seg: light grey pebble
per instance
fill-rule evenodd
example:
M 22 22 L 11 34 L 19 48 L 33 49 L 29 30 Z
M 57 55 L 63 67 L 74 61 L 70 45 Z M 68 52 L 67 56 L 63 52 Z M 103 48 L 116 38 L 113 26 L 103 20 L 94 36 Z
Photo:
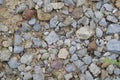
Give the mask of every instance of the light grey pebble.
M 69 53 L 72 54 L 74 54 L 76 50 L 76 47 L 75 46 L 71 46 L 69 49 Z
M 55 54 L 55 56 L 58 52 L 58 49 L 54 48 L 49 48 L 48 51 L 50 54 Z
M 21 3 L 16 9 L 15 12 L 16 14 L 21 13 L 27 8 L 27 5 L 25 3 Z
M 77 23 L 74 19 L 72 23 L 71 24 L 71 25 L 73 28 L 77 28 Z
M 103 17 L 103 13 L 99 11 L 95 11 L 95 15 L 98 20 L 102 19 Z
M 92 9 L 88 9 L 85 14 L 87 17 L 92 18 L 94 17 L 94 14 Z
M 34 25 L 36 23 L 36 19 L 34 18 L 31 19 L 27 22 L 31 25 Z
M 50 0 L 44 0 L 44 5 L 46 5 L 50 4 Z
M 65 27 L 65 24 L 63 22 L 60 22 L 58 23 L 58 27 L 62 28 L 60 27 Z
M 84 63 L 89 65 L 92 61 L 92 60 L 91 56 L 85 56 L 83 59 L 83 61 L 86 62 Z
M 50 3 L 46 5 L 44 5 L 43 10 L 45 12 L 51 12 L 53 9 L 52 5 Z
M 120 54 L 120 41 L 115 39 L 110 39 L 112 40 L 109 40 L 106 46 L 106 48 L 107 50 L 115 53 Z
M 64 44 L 65 45 L 69 47 L 70 47 L 71 43 L 70 39 L 65 39 Z
M 78 72 L 85 73 L 86 69 L 87 71 L 88 65 L 83 65 L 77 69 L 80 71 Z
M 118 24 L 110 24 L 107 29 L 106 34 L 112 34 L 116 33 L 120 34 L 120 25 Z
M 75 54 L 73 54 L 70 59 L 70 61 L 73 61 L 78 60 L 78 56 Z
M 95 29 L 96 27 L 96 25 L 94 21 L 92 19 L 90 22 L 90 27 L 91 29 Z
M 98 51 L 94 51 L 94 55 L 98 57 L 102 56 L 100 55 L 102 54 Z
M 40 7 L 42 7 L 43 1 L 41 0 L 33 0 L 33 2 L 34 2 Z
M 78 24 L 80 24 L 84 25 L 84 26 L 89 24 L 89 19 L 85 16 L 83 16 L 79 21 L 78 19 Z
M 98 76 L 101 72 L 99 67 L 94 63 L 92 63 L 89 67 L 90 72 L 95 76 Z
M 13 68 L 17 68 L 19 65 L 18 61 L 17 63 L 17 58 L 16 57 L 12 57 L 8 62 L 9 67 L 15 69 Z
M 33 74 L 33 80 L 44 80 L 43 76 L 39 73 L 40 74 Z
M 100 9 L 102 5 L 102 2 L 100 1 L 96 3 L 96 9 Z
M 21 57 L 20 62 L 26 64 L 30 64 L 33 58 L 33 55 L 29 53 L 26 53 Z
M 24 51 L 24 48 L 20 46 L 14 46 L 14 53 L 17 53 L 15 54 L 20 53 Z
M 39 38 L 34 38 L 32 39 L 33 43 L 33 47 L 39 47 L 43 44 L 42 43 Z
M 11 53 L 9 50 L 0 50 L 0 61 L 8 61 L 12 54 Z
M 120 69 L 119 68 L 115 68 L 114 71 L 115 76 L 116 75 L 120 75 Z
M 87 53 L 87 49 L 86 48 L 76 51 L 76 54 L 80 57 L 82 57 L 86 55 Z
M 107 77 L 103 80 L 112 80 L 108 77 Z
M 71 72 L 75 71 L 75 67 L 74 64 L 68 64 L 65 66 L 65 70 L 68 72 Z
M 28 72 L 29 73 L 23 73 L 23 80 L 28 80 L 32 78 L 32 74 Z
M 112 64 L 108 66 L 107 69 L 106 69 L 109 74 L 113 74 L 114 68 L 114 66 Z
M 72 62 L 78 67 L 76 68 L 79 68 L 84 65 L 84 64 L 85 63 L 80 60 L 77 60 L 75 61 Z
M 23 37 L 25 40 L 29 40 L 31 37 L 32 36 L 28 34 L 24 34 Z
M 61 12 L 66 15 L 70 14 L 69 13 L 68 10 L 62 10 Z
M 3 0 L 0 0 L 0 5 L 4 4 L 3 3 Z
M 107 22 L 105 18 L 102 18 L 99 23 L 100 26 L 106 27 L 107 26 Z
M 72 5 L 75 6 L 75 4 L 73 0 L 64 0 L 65 5 L 70 6 Z
M 6 32 L 7 30 L 8 32 L 8 27 L 5 25 L 1 23 L 0 24 L 0 31 Z
M 47 47 L 47 44 L 44 40 L 42 43 L 42 47 L 45 48 Z
M 40 25 L 36 23 L 33 27 L 34 30 L 36 31 L 40 31 L 41 27 Z
M 111 60 L 116 60 L 118 56 L 119 58 L 119 55 L 117 54 L 111 54 L 108 58 Z
M 58 16 L 53 16 L 55 17 L 51 18 L 49 24 L 50 24 L 50 28 L 55 28 L 59 22 L 58 20 Z
M 102 29 L 97 27 L 96 30 L 96 36 L 98 37 L 102 37 L 103 33 L 103 31 L 101 30 Z
M 107 11 L 112 11 L 113 9 L 113 8 L 112 4 L 109 4 L 107 3 L 103 5 Z
M 64 75 L 65 80 L 69 80 L 73 77 L 72 73 L 69 73 Z
M 120 78 L 118 77 L 114 78 L 112 79 L 114 80 L 120 80 Z
M 51 31 L 47 37 L 46 36 L 45 41 L 49 44 L 51 44 L 57 42 L 59 40 L 59 36 L 53 31 Z
M 103 3 L 107 3 L 111 0 L 103 0 Z
M 31 30 L 33 28 L 31 26 L 26 23 L 28 22 L 24 22 L 23 21 L 22 26 L 20 30 L 24 32 L 27 32 Z
M 89 71 L 86 71 L 85 74 L 86 74 L 85 77 L 86 75 L 85 80 L 94 80 L 93 76 L 92 75 Z
M 20 45 L 22 42 L 22 37 L 19 35 L 15 34 L 14 37 L 14 43 L 15 47 L 16 45 Z
M 107 20 L 113 22 L 114 23 L 118 22 L 118 19 L 114 16 L 108 15 L 107 18 Z

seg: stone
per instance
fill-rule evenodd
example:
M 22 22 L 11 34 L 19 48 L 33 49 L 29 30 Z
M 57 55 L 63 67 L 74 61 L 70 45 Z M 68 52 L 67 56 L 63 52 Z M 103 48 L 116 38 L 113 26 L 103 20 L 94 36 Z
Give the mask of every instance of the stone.
M 69 16 L 64 20 L 63 24 L 64 22 L 65 26 L 67 26 L 71 24 L 73 20 L 74 19 L 70 16 Z
M 51 18 L 49 24 L 50 22 L 50 28 L 56 28 L 59 22 L 58 20 L 58 16 L 53 16 L 55 17 Z
M 19 65 L 19 63 L 17 61 L 17 57 L 12 57 L 8 62 L 9 67 L 14 69 L 18 67 Z
M 75 54 L 73 54 L 70 59 L 70 61 L 73 61 L 78 60 L 78 56 Z
M 62 2 L 59 2 L 55 3 L 50 3 L 54 10 L 55 9 L 56 11 L 56 9 L 60 9 L 64 7 L 64 3 Z
M 114 23 L 118 22 L 118 19 L 114 16 L 108 15 L 107 18 L 107 20 Z
M 102 4 L 101 0 L 100 2 L 97 2 L 96 5 L 96 9 L 100 9 L 102 5 Z
M 19 35 L 15 34 L 14 37 L 14 43 L 15 47 L 16 45 L 20 45 L 22 42 L 22 37 Z
M 0 5 L 4 4 L 3 3 L 3 0 L 0 0 Z
M 101 80 L 105 80 L 106 77 L 110 77 L 108 76 L 108 72 L 104 70 L 102 70 L 101 73 Z
M 26 32 L 30 31 L 32 28 L 31 26 L 26 23 L 28 22 L 23 22 L 22 24 L 21 31 Z
M 35 12 L 34 10 L 25 9 L 23 13 L 24 14 L 22 14 L 25 19 L 29 20 L 34 16 Z
M 37 12 L 37 16 L 39 20 L 47 21 L 50 20 L 51 17 L 50 13 L 46 13 L 44 12 L 40 9 L 38 9 Z
M 79 68 L 78 70 L 80 71 L 78 72 L 85 73 L 86 70 L 87 72 L 88 65 L 83 65 L 80 67 Z
M 69 53 L 72 54 L 74 54 L 76 50 L 76 47 L 75 46 L 71 46 L 69 49 Z
M 107 3 L 103 5 L 107 11 L 112 11 L 113 9 L 113 8 L 112 4 L 109 4 Z
M 12 54 L 9 50 L 0 50 L 0 61 L 8 61 Z
M 85 64 L 89 65 L 92 61 L 92 60 L 91 56 L 85 56 L 83 59 L 83 60 L 85 63 Z
M 118 24 L 110 24 L 107 29 L 106 34 L 112 34 L 116 33 L 120 34 L 120 25 Z
M 76 51 L 76 53 L 80 58 L 87 55 L 87 49 L 86 48 Z
M 52 62 L 51 63 L 51 67 L 54 69 L 58 69 L 62 68 L 63 64 L 64 63 L 60 60 L 56 60 Z
M 88 45 L 88 50 L 90 51 L 94 51 L 95 50 L 97 45 L 96 44 L 96 40 L 91 41 Z
M 74 19 L 71 25 L 73 28 L 77 28 L 77 23 Z
M 75 67 L 74 64 L 68 64 L 65 66 L 65 70 L 68 72 L 71 72 L 75 71 Z
M 120 41 L 115 39 L 110 39 L 112 40 L 109 40 L 106 46 L 107 51 L 108 51 L 120 54 Z
M 95 11 L 95 15 L 98 20 L 99 18 L 99 20 L 103 18 L 103 13 L 99 11 Z
M 102 54 L 98 51 L 94 51 L 94 55 L 98 57 L 102 56 L 100 55 Z
M 78 24 L 81 24 L 85 26 L 89 24 L 89 18 L 88 18 L 85 16 L 83 16 L 79 21 L 78 19 Z M 92 26 L 93 26 L 93 25 L 92 24 Z
M 53 6 L 49 3 L 50 4 L 44 5 L 43 10 L 45 12 L 51 12 L 53 10 Z
M 72 62 L 76 65 L 74 66 L 77 66 L 78 69 L 84 65 L 84 62 L 80 60 L 77 60 L 75 61 Z
M 23 73 L 23 80 L 28 80 L 32 78 L 32 74 L 28 72 L 29 73 Z
M 49 57 L 50 56 L 49 53 L 44 53 L 43 55 L 42 53 L 41 60 L 47 60 Z
M 34 38 L 32 39 L 33 43 L 33 47 L 39 47 L 43 44 L 42 43 L 39 38 Z
M 100 26 L 106 27 L 107 25 L 107 23 L 105 18 L 102 18 L 99 23 Z
M 36 23 L 33 27 L 34 30 L 36 31 L 40 31 L 41 30 L 41 26 L 40 25 Z
M 100 29 L 102 28 L 96 28 L 96 36 L 98 37 L 102 37 L 103 33 L 104 32 Z
M 70 39 L 65 39 L 64 44 L 65 45 L 69 47 L 70 47 L 71 43 L 70 45 L 71 42 Z
M 3 68 L 3 64 L 4 63 L 0 62 L 0 72 Z
M 30 64 L 32 62 L 33 56 L 33 55 L 29 53 L 26 53 L 21 57 L 20 62 L 26 64 Z
M 85 74 L 85 80 L 94 80 L 92 74 L 88 71 L 85 72 L 86 76 Z
M 116 0 L 115 4 L 116 6 L 116 7 L 120 9 L 120 0 Z
M 46 36 L 45 41 L 49 44 L 51 44 L 57 42 L 59 40 L 59 36 L 53 31 L 51 31 L 47 37 Z
M 65 80 L 69 80 L 73 77 L 72 73 L 69 73 L 64 75 Z
M 106 69 L 109 74 L 113 74 L 114 70 L 114 66 L 112 64 L 108 66 L 107 69 Z
M 33 0 L 33 2 L 34 2 L 40 7 L 42 7 L 43 1 L 41 0 Z
M 92 36 L 94 35 L 94 31 L 90 29 L 88 28 L 90 27 L 83 27 L 79 29 L 76 31 L 76 36 L 81 39 L 88 39 Z
M 28 22 L 30 25 L 34 25 L 36 23 L 36 19 L 35 18 L 31 18 Z
M 73 5 L 71 6 L 75 6 L 75 4 L 73 0 L 64 0 L 65 5 L 69 6 Z
M 65 59 L 67 58 L 69 54 L 66 48 L 62 48 L 62 50 L 61 48 L 58 54 L 58 58 Z
M 92 63 L 89 67 L 90 72 L 96 77 L 97 76 L 101 73 L 100 69 L 96 64 Z
M 24 50 L 24 48 L 20 46 L 14 46 L 14 53 L 18 54 L 19 53 L 23 52 Z
M 120 69 L 119 68 L 115 68 L 114 71 L 115 76 L 116 75 L 120 75 Z
M 83 13 L 82 8 L 75 8 L 72 13 L 72 17 L 76 19 L 78 19 L 82 17 L 83 15 Z
M 5 25 L 1 23 L 0 24 L 0 31 L 6 32 L 7 30 L 8 32 L 8 27 Z
M 86 0 L 77 0 L 77 2 L 76 6 L 78 7 L 83 5 L 84 3 L 85 5 Z
M 21 13 L 27 8 L 27 5 L 25 3 L 21 3 L 15 10 L 15 12 L 16 14 Z

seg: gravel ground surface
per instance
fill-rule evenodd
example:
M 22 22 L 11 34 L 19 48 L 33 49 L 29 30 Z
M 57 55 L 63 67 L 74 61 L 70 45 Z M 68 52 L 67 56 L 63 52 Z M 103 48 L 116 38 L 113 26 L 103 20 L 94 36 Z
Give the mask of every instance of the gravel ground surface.
M 120 0 L 0 0 L 0 80 L 120 80 Z

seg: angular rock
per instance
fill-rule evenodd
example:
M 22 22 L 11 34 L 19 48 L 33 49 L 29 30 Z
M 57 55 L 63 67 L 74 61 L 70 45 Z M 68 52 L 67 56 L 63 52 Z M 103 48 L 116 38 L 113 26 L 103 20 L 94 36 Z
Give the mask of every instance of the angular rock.
M 108 15 L 107 18 L 107 20 L 115 23 L 119 21 L 118 20 L 115 16 Z
M 78 56 L 75 54 L 73 54 L 70 59 L 70 61 L 73 61 L 78 60 Z
M 7 30 L 8 32 L 8 27 L 1 23 L 0 24 L 0 31 L 6 32 Z
M 82 8 L 75 8 L 72 13 L 73 18 L 79 19 L 80 18 L 84 15 L 83 14 Z
M 64 7 L 64 3 L 60 2 L 56 2 L 58 3 L 50 3 L 54 10 L 55 9 L 60 9 Z
M 22 24 L 21 31 L 26 32 L 31 30 L 33 28 L 31 26 L 26 23 L 28 22 L 23 22 Z
M 64 63 L 60 60 L 56 60 L 51 63 L 51 67 L 55 69 L 59 69 L 62 68 L 63 64 Z
M 89 65 L 92 61 L 92 60 L 91 56 L 85 56 L 83 59 L 83 61 L 86 62 L 84 63 Z
M 120 0 L 116 0 L 115 4 L 116 6 L 116 7 L 120 9 Z
M 102 26 L 106 27 L 107 25 L 106 19 L 104 18 L 103 17 L 99 23 L 100 26 Z
M 0 50 L 0 61 L 8 61 L 10 57 L 12 54 L 9 50 Z
M 102 37 L 103 33 L 104 32 L 100 29 L 102 28 L 96 28 L 96 36 L 98 37 Z
M 74 64 L 67 64 L 65 68 L 65 69 L 67 72 L 71 72 L 75 71 L 75 67 Z
M 84 65 L 84 61 L 83 63 L 81 60 L 77 60 L 72 62 L 76 65 L 78 69 Z
M 75 6 L 75 4 L 73 0 L 64 0 L 65 5 L 69 6 L 73 5 L 71 6 Z
M 52 5 L 50 3 L 46 5 L 44 5 L 43 10 L 45 12 L 51 12 L 53 9 Z
M 43 1 L 44 0 L 33 0 L 33 2 L 34 2 L 40 7 L 42 7 Z
M 119 54 L 120 54 L 120 41 L 115 39 L 110 39 L 112 40 L 109 40 L 106 46 L 106 49 L 111 52 L 113 52 Z
M 34 45 L 32 46 L 35 47 L 39 47 L 43 44 L 42 43 L 39 38 L 33 38 L 33 40 L 32 40 Z
M 34 30 L 36 31 L 40 31 L 41 27 L 40 25 L 36 23 L 33 27 Z
M 36 19 L 34 18 L 31 19 L 27 22 L 31 25 L 34 25 L 36 23 Z
M 51 31 L 47 37 L 46 36 L 45 41 L 49 44 L 55 43 L 55 42 L 59 40 L 59 36 L 53 31 Z
M 72 73 L 68 73 L 70 74 L 66 74 L 64 75 L 65 79 L 65 80 L 69 80 L 73 77 Z
M 66 59 L 67 58 L 69 54 L 66 48 L 62 48 L 62 50 L 61 48 L 58 54 L 58 58 Z
M 74 19 L 70 16 L 68 16 L 64 21 L 65 26 L 67 26 L 71 24 L 73 20 Z
M 87 0 L 77 0 L 77 2 L 76 6 L 78 7 L 83 5 L 86 1 Z
M 53 16 L 55 17 L 51 18 L 49 24 L 50 22 L 50 28 L 53 28 L 57 27 L 58 23 L 59 23 L 58 18 L 58 16 Z
M 27 8 L 27 5 L 24 3 L 20 4 L 16 9 L 15 12 L 16 14 L 21 13 Z
M 72 46 L 69 48 L 69 53 L 72 54 L 74 54 L 75 50 L 76 52 L 76 47 Z
M 20 53 L 24 51 L 24 48 L 19 46 L 14 46 L 14 53 Z
M 19 35 L 15 34 L 14 37 L 14 45 L 20 45 L 22 42 L 22 37 Z
M 12 57 L 9 61 L 8 63 L 9 67 L 14 69 L 18 67 L 19 65 L 18 61 L 17 63 L 17 58 L 16 57 Z
M 94 31 L 87 27 L 83 27 L 79 29 L 76 31 L 76 36 L 81 39 L 87 39 L 94 35 Z
M 105 9 L 108 11 L 112 11 L 113 9 L 113 8 L 112 4 L 106 4 L 108 3 L 104 4 Z

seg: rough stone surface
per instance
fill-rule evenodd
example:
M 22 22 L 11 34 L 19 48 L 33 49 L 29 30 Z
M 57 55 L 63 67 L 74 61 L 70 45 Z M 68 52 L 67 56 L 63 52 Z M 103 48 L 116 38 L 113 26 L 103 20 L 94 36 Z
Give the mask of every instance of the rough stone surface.
M 4 31 L 2 32 L 8 31 L 8 27 L 1 23 L 0 24 L 0 31 Z
M 0 60 L 3 61 L 8 61 L 11 55 L 12 55 L 10 51 L 8 50 L 1 50 L 0 53 Z
M 24 51 L 24 48 L 19 46 L 14 46 L 14 53 L 20 53 Z
M 67 50 L 64 48 L 60 49 L 60 50 L 58 54 L 58 58 L 66 59 L 67 58 L 69 54 Z
M 18 67 L 19 65 L 18 61 L 17 63 L 17 59 L 18 58 L 14 57 L 10 59 L 8 63 L 8 66 L 9 64 L 10 68 L 14 68 L 13 69 Z
M 96 36 L 98 37 L 102 37 L 103 33 L 103 32 L 100 28 L 96 28 Z

